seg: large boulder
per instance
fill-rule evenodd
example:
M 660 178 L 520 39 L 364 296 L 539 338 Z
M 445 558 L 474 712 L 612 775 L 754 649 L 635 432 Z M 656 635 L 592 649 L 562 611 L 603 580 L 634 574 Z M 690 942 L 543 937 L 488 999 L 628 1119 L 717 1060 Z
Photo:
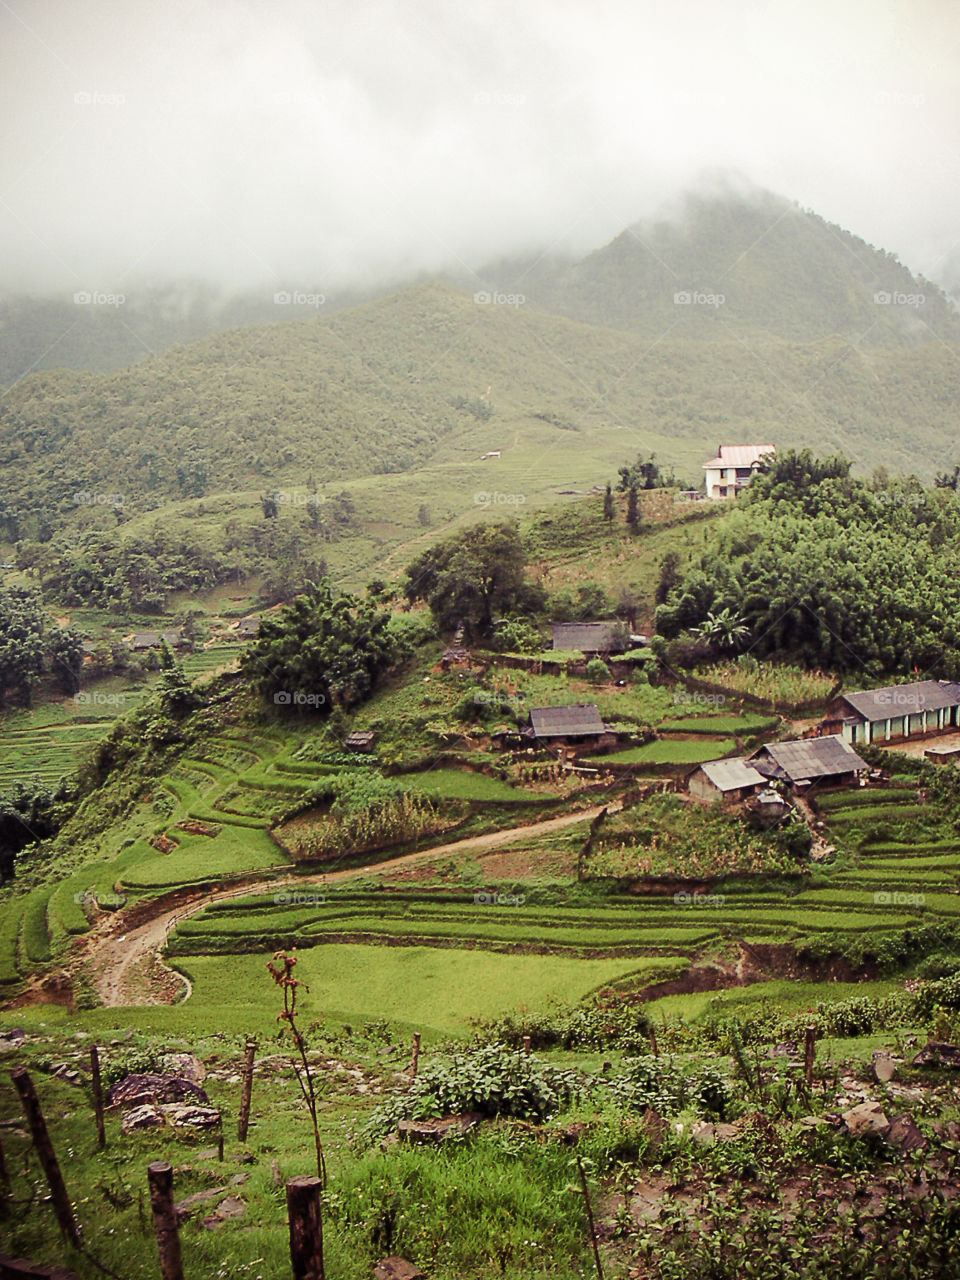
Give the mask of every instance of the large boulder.
M 188 1101 L 208 1105 L 209 1099 L 205 1091 L 197 1084 L 183 1076 L 171 1074 L 144 1073 L 129 1075 L 112 1086 L 108 1095 L 109 1105 L 124 1108 L 152 1103 L 175 1103 Z
M 849 1133 L 854 1136 L 861 1136 L 871 1133 L 886 1134 L 890 1128 L 890 1123 L 884 1113 L 880 1104 L 874 1101 L 865 1101 L 843 1113 L 842 1118 L 843 1123 Z
M 960 1068 L 960 1048 L 950 1043 L 930 1041 L 913 1059 L 913 1066 L 934 1066 L 954 1068 Z

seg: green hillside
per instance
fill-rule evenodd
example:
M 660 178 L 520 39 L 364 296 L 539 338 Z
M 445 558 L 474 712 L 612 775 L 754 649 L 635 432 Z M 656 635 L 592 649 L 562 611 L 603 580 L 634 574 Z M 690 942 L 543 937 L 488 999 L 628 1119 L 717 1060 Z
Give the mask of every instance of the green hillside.
M 813 213 L 766 191 L 747 195 L 689 196 L 670 217 L 631 226 L 607 245 L 574 264 L 551 263 L 529 270 L 517 263 L 501 273 L 506 282 L 522 273 L 524 293 L 537 305 L 592 324 L 631 329 L 656 339 L 665 332 L 704 339 L 763 332 L 791 340 L 811 340 L 836 334 L 869 346 L 908 346 L 960 337 L 960 319 L 940 287 L 912 274 L 897 258 Z M 675 295 L 707 295 L 678 302 Z

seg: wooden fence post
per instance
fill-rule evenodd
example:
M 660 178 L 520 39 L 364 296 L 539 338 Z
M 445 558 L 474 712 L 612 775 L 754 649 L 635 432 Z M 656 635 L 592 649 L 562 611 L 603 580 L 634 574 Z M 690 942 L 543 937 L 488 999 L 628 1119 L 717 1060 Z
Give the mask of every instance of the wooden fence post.
M 813 1081 L 813 1073 L 815 1054 L 815 1035 L 816 1031 L 815 1027 L 811 1025 L 806 1027 L 805 1038 L 805 1047 L 804 1062 L 805 1080 L 808 1087 L 812 1087 Z
M 98 1145 L 101 1149 L 105 1147 L 106 1141 L 102 1083 L 101 1078 L 98 1045 L 93 1044 L 90 1049 L 90 1058 L 92 1081 L 93 1097 L 97 1129 Z
M 168 1162 L 158 1161 L 150 1164 L 147 1169 L 151 1203 L 159 1251 L 161 1274 L 164 1280 L 184 1280 L 184 1275 L 178 1225 L 173 1196 L 173 1168 Z
M 420 1051 L 421 1036 L 421 1032 L 415 1032 L 413 1036 L 413 1052 L 411 1066 L 410 1070 L 411 1082 L 415 1080 L 417 1076 Z
M 287 1181 L 286 1188 L 289 1221 L 290 1251 L 294 1280 L 325 1280 L 323 1251 L 322 1196 L 322 1182 L 317 1176 L 298 1176 Z
M 34 1085 L 26 1068 L 21 1066 L 12 1070 L 12 1077 L 23 1107 L 30 1128 L 33 1141 L 50 1188 L 53 1207 L 62 1231 L 75 1247 L 79 1247 L 81 1242 L 80 1228 L 75 1217 Z
M 590 1234 L 598 1280 L 604 1280 L 598 1244 L 595 1222 L 586 1178 L 581 1158 L 577 1155 L 576 1162 L 584 1198 L 588 1219 Z
M 650 1028 L 650 1037 L 651 1051 L 654 1057 L 659 1057 L 659 1049 L 655 1027 L 651 1025 Z
M 246 1043 L 246 1050 L 242 1076 L 242 1084 L 241 1101 L 238 1125 L 238 1140 L 241 1144 L 246 1142 L 249 1123 L 255 1054 L 257 1045 L 255 1039 L 248 1039 Z
M 529 1057 L 531 1052 L 532 1040 L 530 1035 L 524 1035 L 522 1041 L 524 1055 Z

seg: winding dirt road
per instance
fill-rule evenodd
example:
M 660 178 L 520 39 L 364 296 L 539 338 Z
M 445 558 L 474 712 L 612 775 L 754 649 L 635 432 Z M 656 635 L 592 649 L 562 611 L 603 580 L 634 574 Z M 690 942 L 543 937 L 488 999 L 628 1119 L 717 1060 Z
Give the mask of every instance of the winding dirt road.
M 182 894 L 159 897 L 150 904 L 157 913 L 124 933 L 124 919 L 111 920 L 109 929 L 87 936 L 84 963 L 91 973 L 100 999 L 106 1007 L 115 1007 L 133 1003 L 157 1003 L 131 999 L 125 989 L 133 967 L 151 956 L 159 956 L 168 934 L 176 924 L 214 902 L 237 896 L 245 896 L 291 885 L 324 884 L 412 867 L 471 850 L 486 850 L 520 839 L 551 832 L 581 822 L 591 821 L 605 808 L 613 812 L 619 805 L 596 806 L 536 823 L 468 838 L 393 858 L 368 867 L 322 872 L 309 876 L 284 876 L 250 882 L 219 891 L 201 891 L 193 898 L 185 901 Z

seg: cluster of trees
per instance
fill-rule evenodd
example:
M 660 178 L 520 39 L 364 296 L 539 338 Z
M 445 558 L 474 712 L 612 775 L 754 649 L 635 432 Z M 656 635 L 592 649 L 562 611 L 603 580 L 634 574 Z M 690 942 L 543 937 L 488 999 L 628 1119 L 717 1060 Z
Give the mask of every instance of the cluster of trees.
M 36 684 L 45 673 L 50 673 L 64 692 L 73 694 L 78 688 L 83 657 L 82 638 L 75 629 L 52 626 L 38 590 L 15 587 L 0 591 L 0 709 L 9 702 L 29 705 Z
M 72 792 L 65 782 L 55 789 L 43 785 L 27 786 L 19 782 L 0 795 L 0 883 L 12 877 L 17 855 L 26 847 L 55 834 L 71 809 Z
M 656 613 L 656 630 L 667 639 L 691 634 L 709 642 L 712 651 L 748 650 L 759 658 L 785 653 L 809 666 L 882 673 L 918 671 L 936 678 L 960 677 L 960 579 L 956 571 L 960 546 L 960 498 L 950 487 L 925 488 L 913 478 L 891 482 L 881 475 L 868 482 L 850 476 L 850 463 L 840 457 L 817 459 L 805 451 L 785 453 L 764 468 L 729 517 L 710 530 L 710 550 L 685 574 L 670 584 Z
M 259 694 L 277 707 L 324 716 L 338 707 L 346 710 L 368 698 L 383 673 L 405 655 L 404 647 L 395 630 L 390 628 L 391 614 L 371 599 L 335 593 L 328 578 L 312 584 L 275 618 L 263 619 L 257 641 L 246 649 L 241 668 Z
M 546 603 L 546 594 L 540 585 L 526 580 L 527 557 L 516 524 L 497 523 L 478 526 L 437 543 L 422 553 L 407 568 L 402 591 L 410 604 L 423 600 L 430 609 L 438 630 L 449 634 L 462 627 L 465 638 L 470 641 L 491 639 L 497 620 L 511 614 L 530 616 L 541 613 Z

